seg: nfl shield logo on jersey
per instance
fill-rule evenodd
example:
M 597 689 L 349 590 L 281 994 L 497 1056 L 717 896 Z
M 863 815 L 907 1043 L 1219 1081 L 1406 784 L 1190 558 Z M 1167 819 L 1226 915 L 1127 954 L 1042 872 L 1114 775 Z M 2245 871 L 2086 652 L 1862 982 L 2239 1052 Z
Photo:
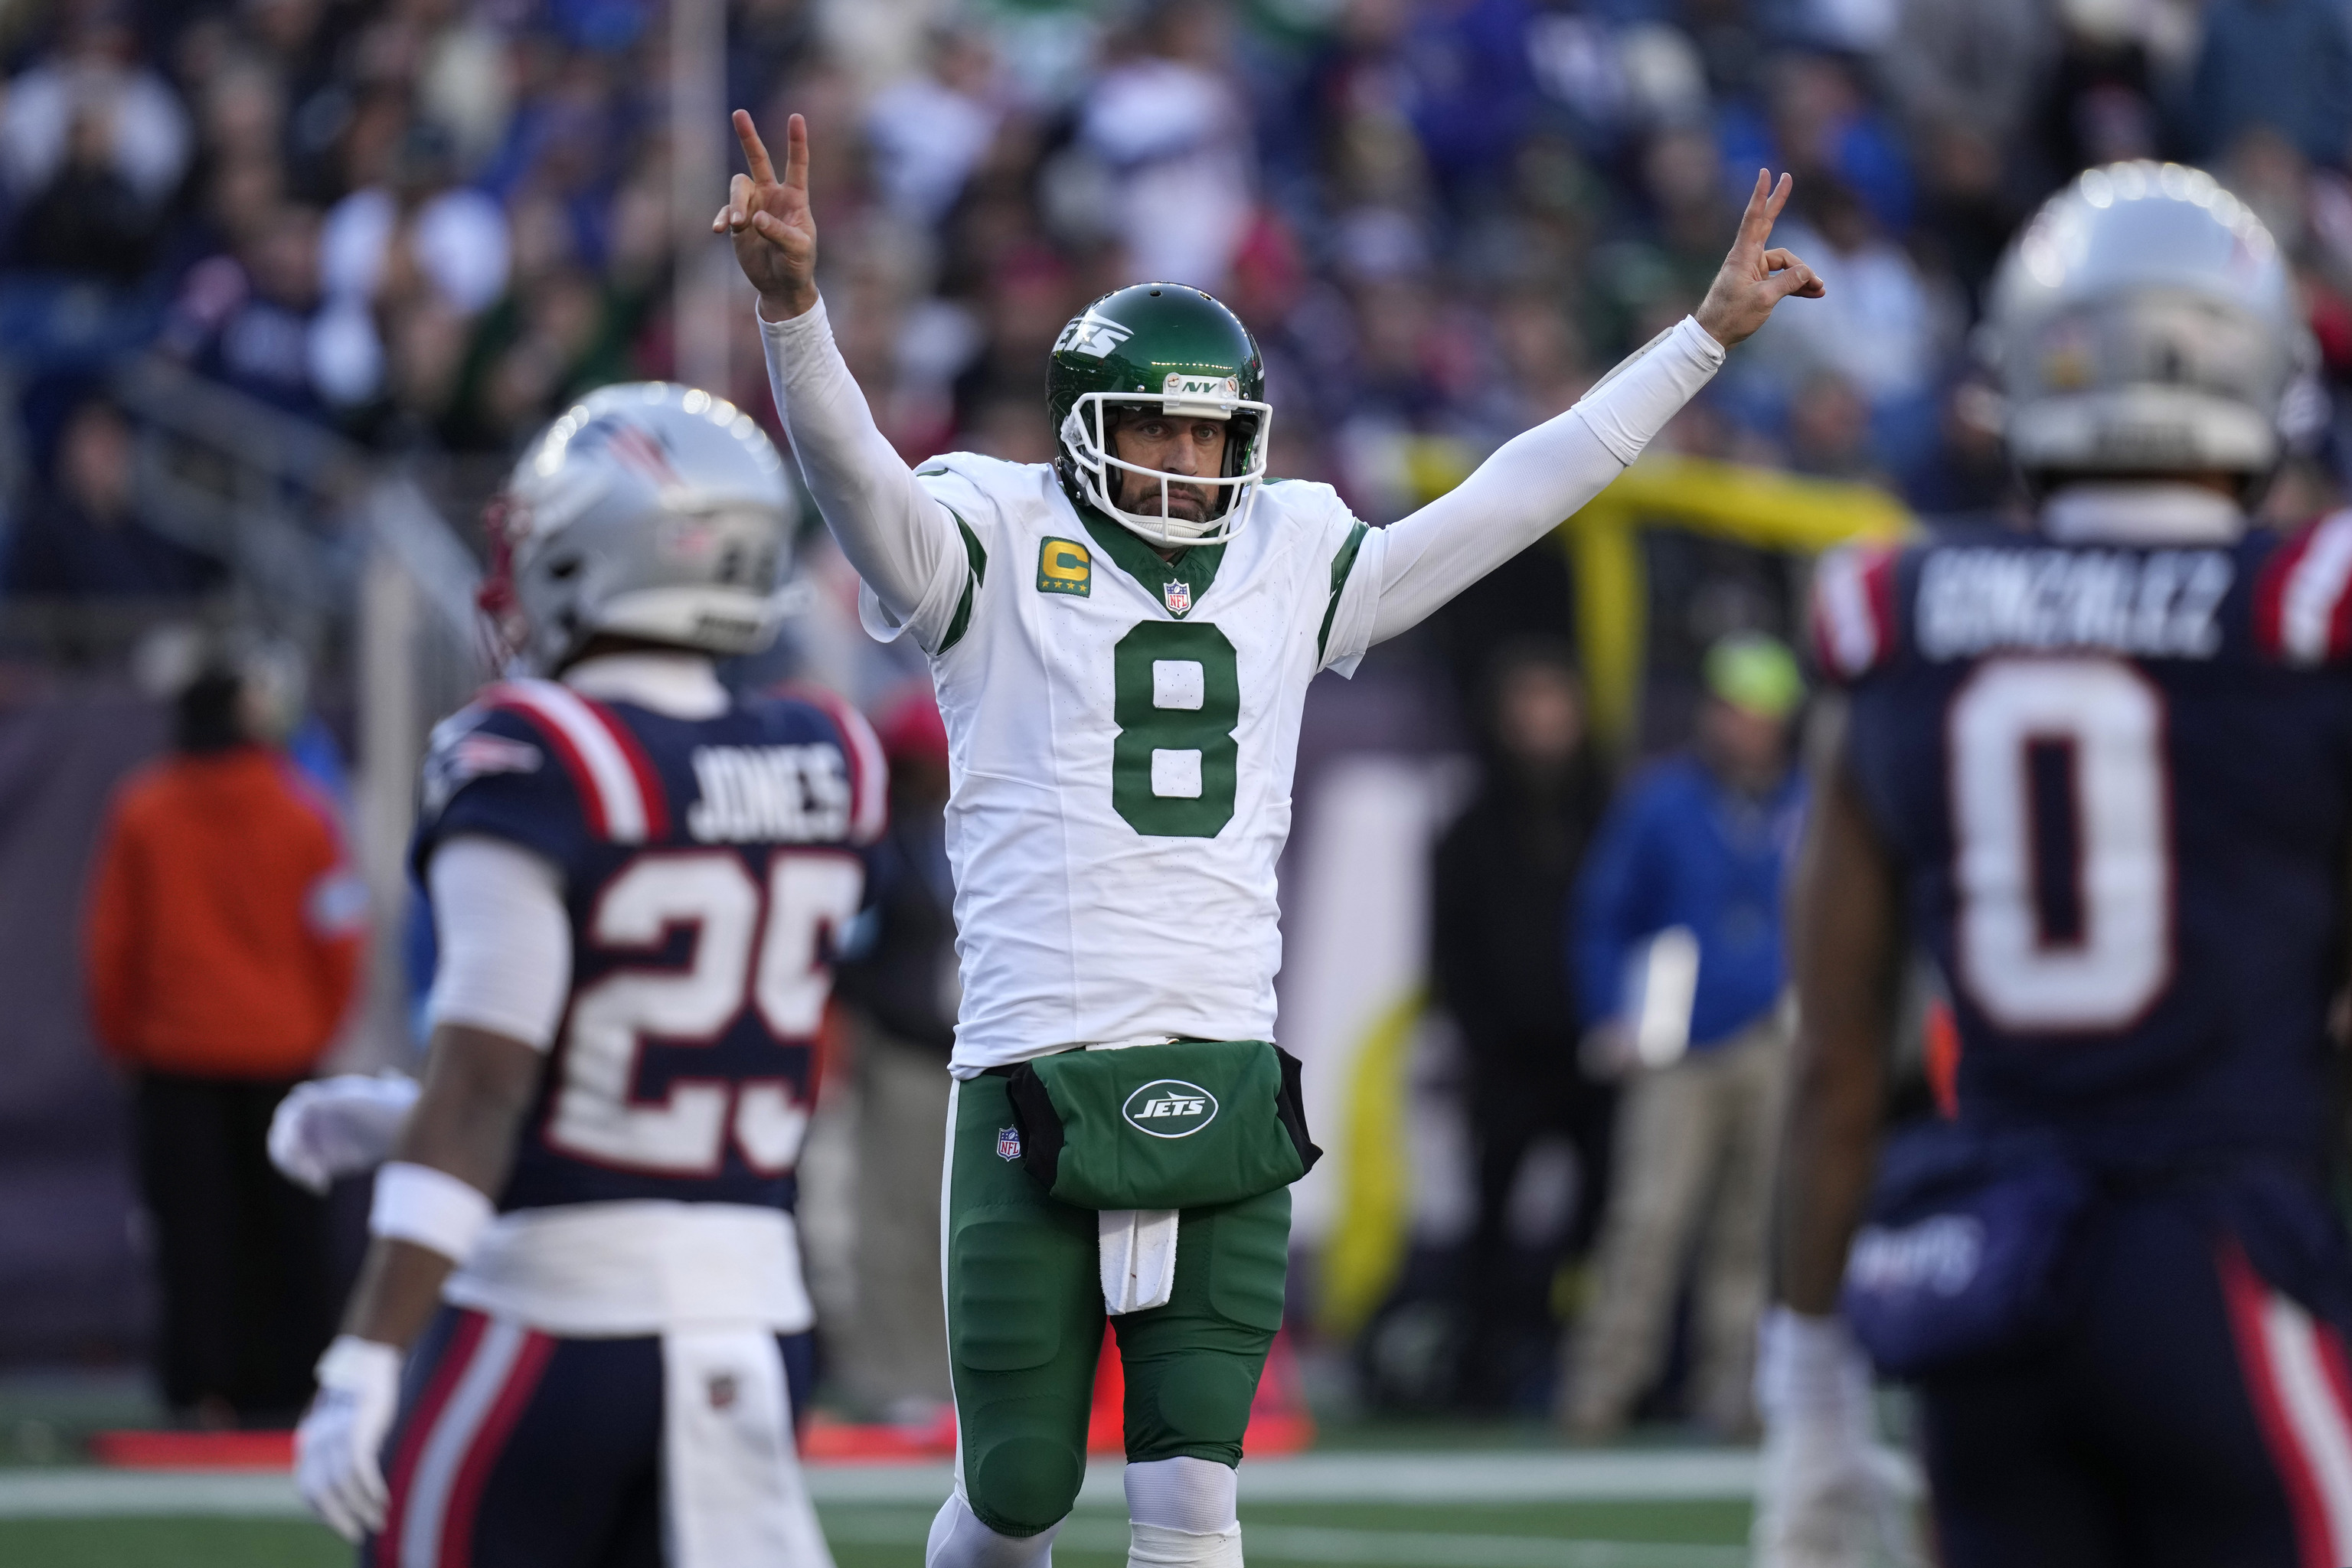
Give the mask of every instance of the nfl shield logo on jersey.
M 996 1152 L 1001 1159 L 1010 1162 L 1020 1159 L 1022 1152 L 1022 1143 L 1017 1127 L 1008 1126 L 999 1129 L 997 1133 Z
M 1180 617 L 1185 616 L 1192 606 L 1192 593 L 1188 583 L 1181 581 L 1170 581 L 1163 585 L 1163 598 L 1167 607 L 1171 614 Z

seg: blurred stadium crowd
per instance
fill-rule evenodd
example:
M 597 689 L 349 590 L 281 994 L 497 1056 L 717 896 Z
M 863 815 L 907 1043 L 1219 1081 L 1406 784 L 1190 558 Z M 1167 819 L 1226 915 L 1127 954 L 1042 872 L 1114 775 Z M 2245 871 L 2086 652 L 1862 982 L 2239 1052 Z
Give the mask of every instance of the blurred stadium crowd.
M 1783 321 L 1675 438 L 1683 448 L 1888 484 L 1925 510 L 1997 501 L 2003 483 L 1965 342 L 1998 249 L 2038 197 L 2085 163 L 2151 154 L 2207 162 L 2292 244 L 2333 376 L 2352 375 L 2352 47 L 2335 0 L 1265 0 L 1129 5 L 739 0 L 730 16 L 727 96 L 767 119 L 809 113 L 844 348 L 906 455 L 964 447 L 1027 459 L 1046 456 L 1036 368 L 1055 330 L 1091 294 L 1138 275 L 1194 282 L 1227 297 L 1265 342 L 1279 417 L 1275 471 L 1332 479 L 1369 519 L 1393 517 L 1507 436 L 1571 402 L 1596 372 L 1690 307 L 1715 266 L 1736 195 L 1759 163 L 1798 171 L 1801 214 L 1780 235 L 1832 283 L 1828 306 Z M 110 432 L 69 420 L 47 380 L 149 344 L 210 377 L 387 451 L 503 455 L 566 398 L 604 381 L 674 371 L 667 274 L 675 245 L 660 7 L 641 0 L 262 0 L 183 5 L 62 0 L 0 10 L 5 86 L 0 344 L 27 399 L 5 580 L 15 594 L 157 592 L 201 584 L 206 567 L 166 549 L 95 548 L 80 534 L 108 531 Z M 736 400 L 771 418 L 747 312 L 739 312 Z
M 1042 368 L 1055 333 L 1094 295 L 1141 277 L 1194 283 L 1230 301 L 1265 347 L 1276 474 L 1329 479 L 1367 520 L 1390 521 L 1453 485 L 1501 440 L 1570 405 L 1600 373 L 1697 302 L 1759 164 L 1797 173 L 1797 206 L 1775 236 L 1822 274 L 1829 300 L 1779 318 L 1663 438 L 1665 448 L 1887 489 L 1919 513 L 2012 506 L 1994 391 L 1969 351 L 1992 268 L 2020 220 L 2083 166 L 2142 156 L 2202 162 L 2258 212 L 2291 253 L 2324 362 L 2298 405 L 2295 458 L 2265 505 L 2276 518 L 2306 518 L 2342 491 L 2352 448 L 2326 394 L 2352 370 L 2352 10 L 2340 0 L 733 0 L 723 94 L 777 136 L 787 111 L 809 116 L 834 329 L 887 434 L 910 461 L 952 448 L 1048 460 Z M 416 478 L 463 532 L 529 433 L 593 386 L 682 374 L 677 276 L 720 192 L 682 192 L 675 170 L 667 9 L 650 0 L 0 0 L 0 607 L 212 602 L 241 571 L 152 504 L 135 458 L 143 405 L 117 395 L 124 365 L 162 363 L 281 418 Z M 1517 634 L 1566 635 L 1565 567 L 1552 555 L 1437 624 L 1434 643 L 1465 692 Z M 729 313 L 730 396 L 778 434 L 747 293 Z M 1574 771 L 1575 839 L 1536 880 L 1553 909 L 1601 808 L 1588 757 Z M 1748 626 L 1789 632 L 1785 609 L 1694 605 L 1693 647 Z M 349 684 L 327 680 L 316 700 L 352 748 Z M 1448 718 L 1407 747 L 1461 741 Z M 870 701 L 887 680 L 839 679 Z

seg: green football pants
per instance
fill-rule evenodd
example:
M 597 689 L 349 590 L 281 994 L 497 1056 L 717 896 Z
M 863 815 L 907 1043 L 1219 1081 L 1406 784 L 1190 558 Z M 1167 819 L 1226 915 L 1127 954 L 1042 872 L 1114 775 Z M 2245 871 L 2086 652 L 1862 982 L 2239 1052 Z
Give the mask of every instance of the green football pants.
M 965 1497 L 977 1518 L 1002 1535 L 1031 1536 L 1051 1526 L 1071 1510 L 1082 1481 L 1091 1395 L 1107 1314 L 1099 1278 L 1097 1214 L 1051 1199 L 1015 1159 L 999 1153 L 1014 1123 L 1004 1079 L 987 1075 L 958 1083 L 951 1120 L 944 1216 L 946 1312 Z M 1284 1306 L 1290 1205 L 1287 1188 L 1234 1203 L 1181 1212 L 1172 1296 L 1166 1306 L 1112 1318 L 1125 1374 L 1125 1453 L 1130 1463 L 1189 1456 L 1237 1465 L 1251 1405 Z

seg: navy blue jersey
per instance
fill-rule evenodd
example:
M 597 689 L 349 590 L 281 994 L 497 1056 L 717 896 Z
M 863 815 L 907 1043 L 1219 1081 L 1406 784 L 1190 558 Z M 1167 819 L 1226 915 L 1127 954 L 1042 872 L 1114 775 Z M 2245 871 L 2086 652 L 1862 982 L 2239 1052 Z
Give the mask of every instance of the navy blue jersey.
M 858 912 L 866 879 L 865 850 L 883 827 L 886 784 L 880 750 L 861 718 L 828 699 L 759 700 L 699 721 L 674 718 L 624 701 L 594 701 L 551 681 L 517 681 L 495 687 L 437 729 L 425 767 L 422 815 L 412 854 L 420 875 L 436 845 L 459 835 L 490 835 L 540 853 L 561 868 L 572 928 L 572 968 L 565 1011 L 499 1206 L 501 1211 L 593 1201 L 662 1199 L 791 1206 L 794 1167 L 814 1088 L 814 1046 L 829 993 L 835 937 Z
M 2083 1155 L 2109 1165 L 2260 1155 L 2310 1162 L 2324 1153 L 2334 1104 L 2326 1013 L 2342 976 L 2352 771 L 2352 513 L 2288 541 L 2263 531 L 2234 544 L 2166 548 L 2078 544 L 1988 530 L 1901 551 L 1845 551 L 1824 559 L 1817 578 L 1815 631 L 1823 665 L 1851 687 L 1849 759 L 1865 806 L 1905 872 L 1912 931 L 1948 979 L 1962 1046 L 1958 1100 L 1964 1121 L 2057 1128 Z

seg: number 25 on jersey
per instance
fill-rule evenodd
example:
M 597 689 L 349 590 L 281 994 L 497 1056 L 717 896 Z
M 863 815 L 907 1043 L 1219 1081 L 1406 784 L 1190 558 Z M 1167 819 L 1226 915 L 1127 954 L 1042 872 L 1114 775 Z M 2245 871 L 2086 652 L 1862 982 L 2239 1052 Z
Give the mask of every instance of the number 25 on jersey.
M 548 1135 L 551 1142 L 577 1154 L 632 1169 L 667 1174 L 717 1173 L 730 1133 L 747 1163 L 765 1175 L 791 1169 L 807 1125 L 807 1109 L 794 1101 L 784 1076 L 680 1077 L 659 1101 L 639 1101 L 633 1095 L 641 1047 L 649 1041 L 678 1047 L 712 1046 L 733 1028 L 749 1006 L 775 1045 L 803 1044 L 816 1035 L 830 990 L 825 933 L 844 930 L 859 910 L 865 874 L 859 860 L 836 851 L 780 849 L 772 853 L 763 886 L 733 849 L 643 853 L 604 889 L 586 933 L 600 952 L 656 952 L 677 927 L 696 930 L 690 959 L 683 968 L 629 966 L 604 974 L 580 989 L 573 1000 Z

